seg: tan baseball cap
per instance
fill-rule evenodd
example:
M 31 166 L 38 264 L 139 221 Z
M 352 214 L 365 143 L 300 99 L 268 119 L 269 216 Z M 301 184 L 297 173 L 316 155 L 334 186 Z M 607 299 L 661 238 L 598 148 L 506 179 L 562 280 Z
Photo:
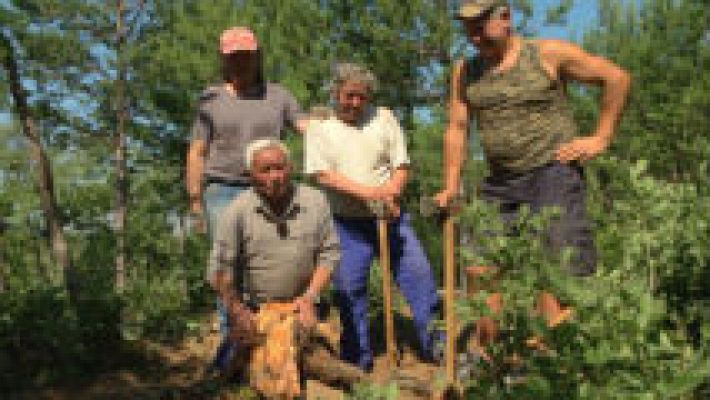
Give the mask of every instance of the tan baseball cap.
M 485 12 L 496 7 L 505 7 L 509 6 L 508 0 L 462 0 L 456 14 L 456 19 L 469 19 L 478 17 Z
M 258 48 L 258 41 L 255 34 L 248 28 L 244 27 L 234 27 L 224 30 L 220 37 L 220 52 L 223 54 L 228 54 L 237 51 L 256 51 Z

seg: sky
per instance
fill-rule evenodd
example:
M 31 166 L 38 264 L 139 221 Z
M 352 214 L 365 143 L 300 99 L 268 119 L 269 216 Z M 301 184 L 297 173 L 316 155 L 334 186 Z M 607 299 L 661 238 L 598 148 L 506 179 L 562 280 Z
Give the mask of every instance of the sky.
M 540 31 L 540 36 L 570 40 L 578 43 L 581 42 L 583 32 L 597 22 L 597 8 L 598 4 L 597 0 L 575 0 L 574 5 L 568 17 L 566 25 L 561 27 L 543 27 Z M 533 0 L 536 11 L 543 10 L 551 6 L 559 4 L 559 0 Z M 539 12 L 535 14 L 543 14 L 545 13 Z

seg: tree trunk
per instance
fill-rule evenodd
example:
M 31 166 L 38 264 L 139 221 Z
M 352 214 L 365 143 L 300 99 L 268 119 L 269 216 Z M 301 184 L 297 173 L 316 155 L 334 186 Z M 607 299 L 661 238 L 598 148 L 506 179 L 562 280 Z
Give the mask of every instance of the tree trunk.
M 124 55 L 125 30 L 123 26 L 123 0 L 117 0 L 116 30 L 117 40 L 118 79 L 115 83 L 117 123 L 117 128 L 115 136 L 116 180 L 115 228 L 116 244 L 115 269 L 115 284 L 117 292 L 123 292 L 126 282 L 126 233 L 128 190 L 126 154 L 126 141 L 125 126 L 127 118 L 127 109 L 125 100 L 126 70 Z
M 2 219 L 0 219 L 0 294 L 3 294 L 6 290 L 6 272 L 5 274 L 6 267 L 4 251 L 5 247 L 3 236 L 4 225 Z
M 351 390 L 356 384 L 371 383 L 377 383 L 373 378 L 358 367 L 341 360 L 336 356 L 332 350 L 327 348 L 321 343 L 316 342 L 307 347 L 304 351 L 302 362 L 302 372 L 309 378 L 315 379 L 331 387 L 347 390 Z M 403 398 L 430 398 L 437 393 L 430 382 L 416 376 L 406 376 L 394 370 L 391 373 L 391 381 L 396 382 Z M 450 397 L 440 397 L 445 400 Z
M 15 110 L 21 123 L 23 133 L 30 145 L 31 158 L 36 162 L 39 170 L 39 180 L 38 184 L 40 199 L 40 203 L 49 232 L 53 257 L 59 268 L 53 280 L 57 284 L 63 285 L 70 268 L 67 243 L 64 235 L 59 208 L 56 201 L 51 164 L 42 144 L 27 103 L 27 96 L 21 83 L 21 79 L 13 45 L 9 38 L 0 34 L 0 41 L 5 50 L 3 65 L 8 75 L 11 93 L 15 106 Z
M 180 213 L 178 218 L 179 230 L 179 237 L 180 259 L 180 290 L 184 299 L 189 299 L 189 291 L 187 257 L 186 249 L 187 231 L 186 216 Z
M 355 366 L 340 360 L 329 351 L 322 347 L 313 346 L 305 351 L 303 357 L 303 372 L 308 376 L 330 386 L 339 388 L 348 389 L 352 388 L 356 384 L 369 381 L 367 374 Z

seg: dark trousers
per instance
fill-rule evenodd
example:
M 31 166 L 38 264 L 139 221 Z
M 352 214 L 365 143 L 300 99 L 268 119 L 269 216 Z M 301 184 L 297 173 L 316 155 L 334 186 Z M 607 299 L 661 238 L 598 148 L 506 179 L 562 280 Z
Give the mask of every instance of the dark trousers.
M 585 185 L 582 166 L 574 164 L 562 164 L 558 162 L 553 162 L 521 174 L 494 174 L 484 180 L 481 186 L 481 196 L 484 200 L 498 204 L 503 221 L 509 225 L 518 218 L 518 212 L 521 206 L 528 205 L 533 213 L 548 207 L 558 207 L 561 213 L 559 219 L 554 220 L 546 233 L 546 239 L 552 251 L 561 252 L 563 248 L 569 247 L 576 251 L 570 267 L 571 274 L 583 276 L 593 274 L 596 270 L 596 253 L 589 221 L 586 214 Z

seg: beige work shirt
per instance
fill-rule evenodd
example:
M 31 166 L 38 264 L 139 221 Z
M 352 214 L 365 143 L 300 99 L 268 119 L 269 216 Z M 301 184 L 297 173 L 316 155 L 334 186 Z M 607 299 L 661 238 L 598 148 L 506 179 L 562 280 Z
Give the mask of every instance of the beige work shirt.
M 303 294 L 309 285 L 316 267 L 336 268 L 340 258 L 340 248 L 327 199 L 319 190 L 303 185 L 296 185 L 291 203 L 282 215 L 275 215 L 253 188 L 247 190 L 238 196 L 225 210 L 218 225 L 209 264 L 208 277 L 218 271 L 232 270 L 236 288 L 248 297 L 263 301 L 290 300 Z
M 357 126 L 348 125 L 334 116 L 322 121 L 312 121 L 305 136 L 305 154 L 304 169 L 306 174 L 315 174 L 322 171 L 330 171 L 337 172 L 360 184 L 371 186 L 378 186 L 387 182 L 397 168 L 409 164 L 405 138 L 402 128 L 390 109 L 382 107 L 370 109 L 363 123 Z M 371 217 L 375 215 L 365 202 L 352 196 L 325 187 L 334 215 L 342 217 Z

